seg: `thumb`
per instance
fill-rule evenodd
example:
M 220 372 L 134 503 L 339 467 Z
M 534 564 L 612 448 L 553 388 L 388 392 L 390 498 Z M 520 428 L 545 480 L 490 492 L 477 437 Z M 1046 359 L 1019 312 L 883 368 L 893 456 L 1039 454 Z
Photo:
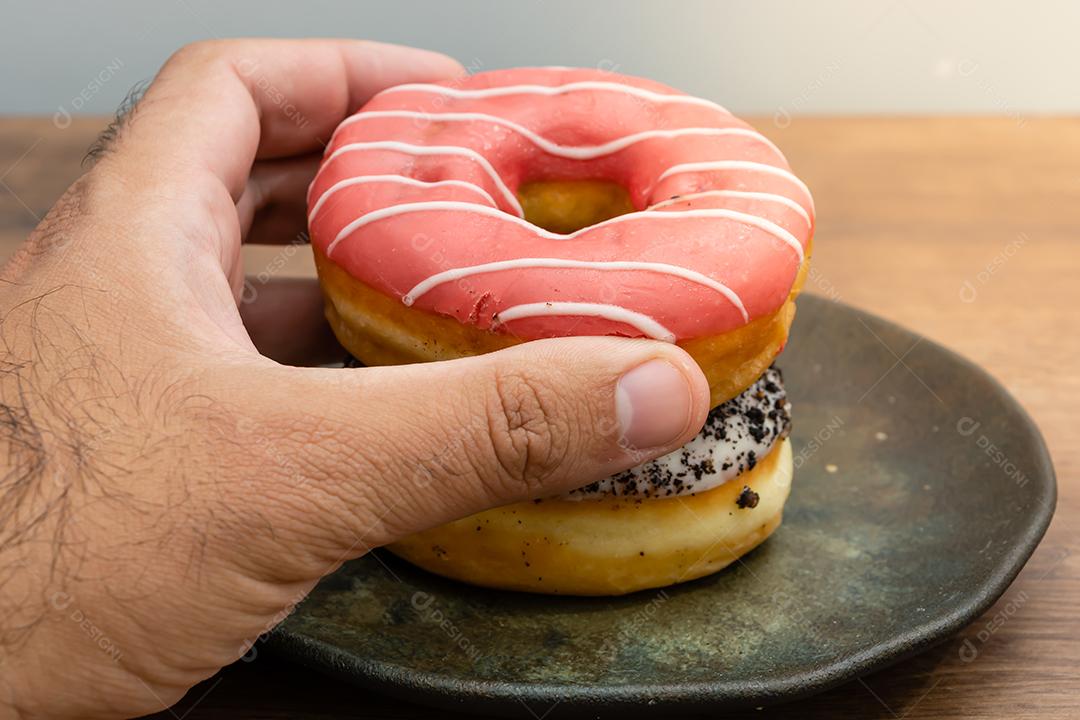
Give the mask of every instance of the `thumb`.
M 451 361 L 401 366 L 351 369 L 288 368 L 269 365 L 259 372 L 246 371 L 244 406 L 251 412 L 259 441 L 248 446 L 273 449 L 261 463 L 269 470 L 262 498 L 283 498 L 292 522 L 302 521 L 333 535 L 360 554 L 363 550 L 484 509 L 534 497 L 555 495 L 603 478 L 676 449 L 691 439 L 702 427 L 709 409 L 709 386 L 695 361 L 677 346 L 652 341 L 597 337 L 580 337 L 530 342 L 494 353 Z M 289 458 L 293 477 L 283 480 L 273 469 L 282 466 L 282 458 Z

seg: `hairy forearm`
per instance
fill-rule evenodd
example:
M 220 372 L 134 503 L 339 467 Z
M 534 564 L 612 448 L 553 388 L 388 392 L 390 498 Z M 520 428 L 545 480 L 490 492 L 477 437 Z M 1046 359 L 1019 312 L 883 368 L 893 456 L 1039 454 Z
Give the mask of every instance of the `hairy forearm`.
M 97 288 L 69 285 L 34 290 L 30 279 L 19 286 L 0 287 L 0 415 L 0 717 L 121 717 L 164 709 L 190 686 L 238 655 L 245 639 L 253 640 L 267 623 L 260 610 L 236 619 L 236 627 L 215 627 L 211 616 L 244 600 L 260 608 L 294 602 L 298 591 L 239 576 L 239 566 L 258 576 L 272 562 L 275 573 L 285 566 L 272 549 L 274 522 L 263 521 L 243 497 L 245 471 L 254 465 L 249 453 L 268 446 L 239 441 L 235 411 L 208 394 L 189 356 L 163 338 L 153 346 L 164 351 L 149 361 L 135 343 L 147 332 L 138 320 L 118 319 Z M 189 661 L 182 652 L 172 658 L 169 649 L 187 644 L 208 660 Z M 185 617 L 185 623 L 161 624 L 162 615 Z M 238 563 L 219 561 L 231 549 Z M 234 551 L 242 543 L 252 549 L 250 554 Z
M 42 660 L 69 654 L 73 660 L 80 657 L 76 624 L 70 613 L 70 586 L 83 570 L 85 544 L 74 510 L 83 499 L 82 492 L 99 472 L 96 453 L 108 428 L 93 416 L 102 409 L 91 399 L 100 362 L 97 348 L 84 337 L 76 324 L 59 310 L 76 290 L 69 288 L 36 289 L 31 282 L 5 289 L 5 313 L 0 329 L 0 619 L 0 660 L 4 668 L 4 708 L 7 713 L 37 714 L 45 711 L 46 688 L 37 687 L 43 678 L 54 679 L 55 670 Z M 57 699 L 64 694 L 59 684 L 51 689 Z
M 139 580 L 145 565 L 139 543 L 165 543 L 168 539 L 168 499 L 142 485 L 152 465 L 176 466 L 165 438 L 183 433 L 169 424 L 170 398 L 153 372 L 138 367 L 138 358 L 116 351 L 125 332 L 105 321 L 98 288 L 83 286 L 35 287 L 32 276 L 19 286 L 3 288 L 3 321 L 0 325 L 0 664 L 2 713 L 31 717 L 110 716 L 124 707 L 130 693 L 117 692 L 141 673 L 129 626 L 141 620 L 123 612 L 124 597 L 154 590 Z M 183 383 L 172 378 L 169 382 L 182 391 Z

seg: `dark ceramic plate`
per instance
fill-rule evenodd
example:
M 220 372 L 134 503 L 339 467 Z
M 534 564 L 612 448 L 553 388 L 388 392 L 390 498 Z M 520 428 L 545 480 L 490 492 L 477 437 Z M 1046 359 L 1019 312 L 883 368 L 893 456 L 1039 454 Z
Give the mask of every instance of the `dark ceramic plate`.
M 1039 542 L 1050 520 L 1056 495 L 1053 469 L 1040 434 L 1027 415 L 996 381 L 965 359 L 885 321 L 822 298 L 803 297 L 791 341 L 781 361 L 794 407 L 795 481 L 782 526 L 770 540 L 724 572 L 688 584 L 611 599 L 548 597 L 478 589 L 428 574 L 382 552 L 354 561 L 326 581 L 267 639 L 280 653 L 351 682 L 433 706 L 518 717 L 541 717 L 645 715 L 663 717 L 674 711 L 710 711 L 771 704 L 812 694 L 887 665 L 945 639 L 987 609 L 1002 594 Z

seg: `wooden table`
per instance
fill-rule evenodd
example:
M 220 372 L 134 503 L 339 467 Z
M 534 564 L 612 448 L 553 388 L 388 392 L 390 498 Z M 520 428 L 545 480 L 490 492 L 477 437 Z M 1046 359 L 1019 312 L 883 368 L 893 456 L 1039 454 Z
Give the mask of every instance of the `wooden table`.
M 811 291 L 836 297 L 913 329 L 975 360 L 1004 382 L 1032 414 L 1044 432 L 1056 464 L 1060 493 L 1056 518 L 1033 559 L 998 604 L 960 636 L 916 658 L 810 700 L 774 710 L 747 713 L 752 718 L 1080 718 L 1080 358 L 1080 120 L 1048 118 L 841 118 L 796 119 L 781 130 L 765 117 L 755 123 L 785 149 L 794 167 L 814 190 L 819 213 Z M 351 688 L 261 656 L 256 661 L 230 668 L 192 691 L 174 713 L 191 718 L 244 717 L 306 717 L 410 718 L 431 714 L 401 702 Z M 59 129 L 48 119 L 0 119 L 0 252 L 7 255 L 78 173 L 84 151 L 104 121 L 90 117 Z M 1020 592 L 1026 601 L 982 642 L 979 635 Z M 290 272 L 310 272 L 310 258 L 298 252 Z M 251 250 L 248 270 L 264 268 L 267 256 Z M 978 645 L 974 661 L 959 651 L 965 638 Z

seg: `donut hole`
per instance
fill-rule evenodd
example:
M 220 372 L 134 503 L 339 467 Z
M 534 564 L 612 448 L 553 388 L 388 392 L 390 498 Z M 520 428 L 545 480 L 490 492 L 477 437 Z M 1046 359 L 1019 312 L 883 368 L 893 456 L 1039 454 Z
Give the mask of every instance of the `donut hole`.
M 634 211 L 634 207 L 628 190 L 620 184 L 609 180 L 538 180 L 525 183 L 519 187 L 517 194 L 526 220 L 548 231 L 565 234 L 570 233 L 614 217 Z

